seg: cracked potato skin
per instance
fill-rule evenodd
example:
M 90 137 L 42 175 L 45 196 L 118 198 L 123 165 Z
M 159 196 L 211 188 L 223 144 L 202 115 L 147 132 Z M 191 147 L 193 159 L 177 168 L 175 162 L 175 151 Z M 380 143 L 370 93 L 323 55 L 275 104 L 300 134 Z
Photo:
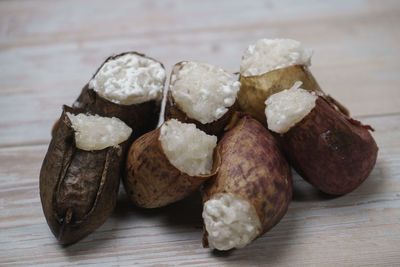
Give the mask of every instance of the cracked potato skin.
M 130 148 L 127 156 L 125 172 L 123 179 L 124 187 L 132 202 L 139 207 L 148 208 L 155 208 L 165 206 L 183 199 L 198 189 L 203 182 L 211 178 L 218 170 L 220 160 L 218 154 L 214 151 L 213 171 L 208 175 L 191 176 L 181 171 L 171 164 L 164 152 L 159 138 L 161 127 L 142 136 L 135 141 Z
M 320 190 L 328 194 L 335 195 L 342 195 L 351 192 L 361 184 L 368 176 L 374 167 L 377 157 L 378 148 L 372 136 L 368 130 L 369 128 L 337 111 L 323 97 L 318 97 L 315 106 L 306 117 L 294 126 L 287 132 L 279 136 L 282 147 L 289 160 L 299 174 L 305 179 Z
M 51 230 L 60 243 L 66 245 L 79 241 L 104 223 L 114 210 L 116 203 L 124 157 L 124 150 L 127 146 L 128 142 L 121 143 L 118 147 L 110 147 L 95 151 L 87 151 L 76 148 L 74 138 L 74 131 L 65 112 L 81 113 L 65 106 L 63 113 L 57 124 L 40 172 L 40 195 L 44 214 Z
M 243 116 L 236 124 L 233 128 L 226 132 L 217 147 L 221 157 L 221 165 L 217 175 L 205 183 L 202 191 L 203 203 L 210 199 L 213 195 L 220 193 L 231 193 L 249 202 L 254 206 L 261 223 L 262 229 L 261 235 L 270 229 L 279 222 L 286 212 L 292 197 L 292 181 L 290 168 L 286 160 L 281 152 L 275 139 L 259 122 L 249 116 Z M 205 230 L 203 241 L 203 245 L 207 248 L 207 234 Z

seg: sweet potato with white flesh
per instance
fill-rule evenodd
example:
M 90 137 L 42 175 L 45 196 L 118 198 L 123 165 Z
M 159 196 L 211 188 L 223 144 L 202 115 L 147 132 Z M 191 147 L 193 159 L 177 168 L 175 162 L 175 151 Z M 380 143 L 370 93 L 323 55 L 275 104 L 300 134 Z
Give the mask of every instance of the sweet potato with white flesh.
M 229 122 L 234 112 L 238 109 L 238 105 L 236 101 L 237 93 L 239 90 L 240 84 L 235 77 L 231 74 L 218 67 L 204 63 L 189 61 L 184 61 L 175 65 L 172 71 L 165 114 L 167 119 L 175 118 L 183 122 L 194 123 L 200 129 L 209 134 L 218 136 L 222 134 L 224 128 Z
M 115 208 L 124 160 L 124 155 L 129 145 L 129 138 L 132 131 L 125 123 L 115 118 L 106 118 L 81 114 L 76 110 L 64 106 L 64 110 L 57 124 L 40 172 L 40 194 L 43 210 L 49 227 L 60 243 L 65 244 L 73 243 L 88 235 L 101 225 L 111 214 Z
M 279 138 L 283 149 L 289 160 L 299 174 L 310 183 L 325 193 L 333 195 L 341 195 L 351 192 L 356 188 L 368 177 L 376 162 L 378 148 L 373 138 L 369 132 L 372 128 L 368 126 L 364 126 L 359 122 L 348 117 L 338 111 L 322 97 L 299 88 L 301 83 L 296 83 L 292 88 L 273 95 L 266 102 L 266 107 L 265 111 L 269 129 L 279 134 Z
M 199 188 L 202 183 L 213 176 L 217 172 L 220 161 L 219 157 L 215 150 L 217 137 L 208 135 L 196 128 L 194 124 L 186 124 L 173 119 L 165 122 L 161 127 L 142 136 L 135 141 L 130 148 L 127 157 L 125 174 L 123 180 L 126 191 L 133 203 L 139 207 L 150 208 L 162 207 L 180 200 L 184 198 Z
M 292 196 L 292 181 L 290 168 L 279 148 L 275 139 L 259 122 L 247 115 L 238 121 L 232 129 L 225 133 L 217 148 L 221 157 L 221 165 L 217 175 L 205 183 L 202 192 L 204 206 L 203 211 L 204 227 L 203 246 L 223 250 L 228 250 L 234 248 L 242 248 L 277 224 L 286 212 Z
M 238 101 L 241 109 L 250 114 L 265 125 L 266 123 L 264 111 L 265 107 L 264 102 L 271 95 L 291 87 L 297 81 L 302 81 L 304 89 L 323 93 L 316 80 L 308 68 L 311 64 L 312 51 L 303 48 L 300 42 L 288 39 L 260 39 L 254 45 L 250 45 L 243 55 L 240 70 L 240 77 L 241 87 L 238 96 Z M 348 115 L 347 109 L 331 97 L 327 95 L 323 95 L 327 100 L 335 105 L 343 113 Z
M 119 118 L 134 130 L 133 137 L 136 138 L 156 127 L 159 118 L 162 95 L 166 78 L 164 66 L 159 62 L 142 54 L 134 52 L 128 52 L 113 56 L 108 58 L 96 72 L 93 77 L 83 89 L 78 99 L 74 102 L 73 107 L 79 108 L 94 114 L 98 114 L 102 116 Z

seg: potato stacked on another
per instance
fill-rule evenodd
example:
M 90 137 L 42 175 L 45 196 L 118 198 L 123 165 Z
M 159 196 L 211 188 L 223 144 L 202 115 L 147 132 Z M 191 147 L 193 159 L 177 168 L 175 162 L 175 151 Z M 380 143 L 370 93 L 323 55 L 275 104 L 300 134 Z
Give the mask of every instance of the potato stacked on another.
M 166 77 L 166 73 L 163 65 L 159 62 L 142 54 L 134 52 L 128 52 L 113 56 L 108 58 L 100 67 L 86 86 L 82 90 L 81 94 L 73 104 L 73 107 L 81 109 L 91 113 L 109 117 L 117 117 L 123 121 L 129 126 L 134 129 L 133 136 L 134 139 L 155 128 L 159 119 L 160 108 Z
M 191 61 L 183 61 L 174 66 L 171 74 L 167 105 L 166 106 L 166 119 L 175 118 L 183 122 L 194 123 L 200 129 L 209 134 L 221 136 L 224 131 L 224 127 L 229 123 L 234 112 L 238 110 L 236 99 L 240 84 L 233 75 L 216 66 L 204 63 Z
M 240 106 L 243 111 L 247 112 L 266 126 L 266 120 L 264 112 L 265 106 L 264 102 L 271 95 L 293 86 L 296 81 L 302 81 L 304 89 L 319 92 L 329 101 L 345 114 L 348 115 L 347 109 L 334 99 L 328 95 L 324 94 L 310 70 L 312 51 L 302 47 L 301 43 L 295 40 L 287 39 L 260 39 L 254 45 L 250 45 L 243 55 L 240 70 L 240 81 L 242 85 L 238 97 L 238 101 Z

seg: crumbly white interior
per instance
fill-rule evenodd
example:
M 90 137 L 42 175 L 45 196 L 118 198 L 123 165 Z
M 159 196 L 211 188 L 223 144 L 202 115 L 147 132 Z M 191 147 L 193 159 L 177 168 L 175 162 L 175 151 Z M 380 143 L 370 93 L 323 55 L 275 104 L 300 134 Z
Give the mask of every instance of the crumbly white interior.
M 75 139 L 76 147 L 80 149 L 89 151 L 94 150 L 100 150 L 111 146 L 115 146 L 127 140 L 131 136 L 132 129 L 123 122 L 117 118 L 110 118 L 93 115 L 79 114 L 75 115 L 67 112 L 67 115 L 75 132 Z
M 166 73 L 165 70 L 159 62 L 150 59 L 136 54 L 128 53 L 106 62 L 89 83 L 89 88 L 95 90 L 99 95 L 112 102 L 127 105 L 142 103 L 147 101 L 154 100 L 160 101 L 162 97 L 162 93 L 166 77 Z
M 191 118 L 199 121 L 204 124 L 213 122 L 222 117 L 234 103 L 238 92 L 240 88 L 240 82 L 237 81 L 234 75 L 229 73 L 218 67 L 204 63 L 196 62 L 184 62 L 181 69 L 174 68 L 174 73 L 171 78 L 171 82 L 170 89 L 174 99 L 181 109 Z
M 174 119 L 171 119 L 162 125 L 159 138 L 164 152 L 171 163 L 178 169 L 183 172 L 192 176 L 197 175 L 206 175 L 211 173 L 213 162 L 213 152 L 217 141 L 217 137 L 212 135 L 208 135 L 202 131 L 196 128 L 195 124 L 182 123 Z
M 228 250 L 234 248 L 241 248 L 247 245 L 259 235 L 262 229 L 260 221 L 255 209 L 249 202 L 229 193 L 220 193 L 205 202 L 202 215 L 208 235 L 208 242 L 210 247 L 220 250 Z
M 279 133 L 285 133 L 293 126 L 300 121 L 314 108 L 317 96 L 303 89 L 299 88 L 303 82 L 297 81 L 293 86 L 293 87 L 272 95 L 265 101 L 266 107 L 265 112 L 267 119 L 268 128 L 272 131 Z
M 311 62 L 312 50 L 303 48 L 299 41 L 288 39 L 260 39 L 254 44 L 249 46 L 243 55 L 240 70 L 241 75 L 246 77 L 249 76 L 260 75 L 270 71 L 296 65 L 303 65 L 310 66 Z

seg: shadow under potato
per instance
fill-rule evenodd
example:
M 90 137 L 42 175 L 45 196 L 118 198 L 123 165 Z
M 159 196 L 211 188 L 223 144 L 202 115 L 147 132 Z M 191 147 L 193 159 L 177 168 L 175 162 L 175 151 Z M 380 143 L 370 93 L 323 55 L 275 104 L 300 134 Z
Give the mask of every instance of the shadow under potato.
M 117 206 L 112 216 L 121 219 L 129 217 L 134 213 L 135 216 L 146 218 L 151 218 L 158 217 L 162 222 L 171 226 L 178 225 L 191 225 L 196 228 L 202 227 L 202 202 L 201 195 L 198 190 L 186 198 L 182 200 L 164 207 L 147 209 L 134 206 L 122 187 L 118 198 Z
M 381 168 L 382 163 L 380 162 L 379 157 L 374 168 L 367 179 L 362 183 L 353 191 L 347 194 L 343 195 L 333 195 L 327 194 L 319 190 L 306 181 L 292 168 L 293 180 L 293 196 L 292 201 L 306 202 L 323 201 L 327 201 L 331 200 L 340 199 L 347 196 L 357 195 L 357 200 L 363 199 L 367 199 L 371 195 L 378 192 L 382 189 L 384 185 L 384 181 L 378 181 L 379 177 L 382 177 L 381 173 L 383 168 Z M 352 203 L 348 201 L 348 205 L 352 205 Z
M 222 263 L 233 263 L 246 265 L 261 264 L 274 264 L 279 263 L 281 258 L 283 258 L 285 253 L 289 253 L 288 248 L 295 238 L 298 227 L 298 223 L 300 222 L 298 213 L 302 212 L 303 208 L 293 208 L 289 204 L 289 209 L 287 213 L 279 223 L 273 228 L 262 236 L 244 248 L 225 251 L 221 251 L 209 249 L 204 249 L 205 252 Z M 185 227 L 190 228 L 199 233 L 199 248 L 201 245 L 202 223 L 202 201 L 200 192 L 197 191 L 188 197 L 178 202 L 161 208 L 151 209 L 138 208 L 133 205 L 121 186 L 119 194 L 116 208 L 111 218 L 115 219 L 114 223 L 126 221 L 131 217 L 138 217 L 159 222 L 166 227 Z M 116 228 L 118 227 L 103 226 L 98 229 L 87 237 L 76 243 L 68 246 L 62 246 L 65 253 L 69 256 L 84 255 L 100 253 L 107 247 L 109 242 L 118 238 L 118 232 L 123 230 Z M 293 171 L 293 179 L 294 183 L 293 198 L 292 202 L 302 203 L 307 206 L 312 202 L 319 201 L 323 202 L 331 200 L 336 200 L 343 199 L 343 196 L 332 196 L 323 193 L 302 179 L 298 174 Z M 383 168 L 381 167 L 382 163 L 378 159 L 375 168 L 370 175 L 359 188 L 347 195 L 357 195 L 357 201 L 370 198 L 369 196 L 382 190 L 385 182 L 380 179 Z M 352 205 L 352 203 L 346 200 L 347 205 Z

